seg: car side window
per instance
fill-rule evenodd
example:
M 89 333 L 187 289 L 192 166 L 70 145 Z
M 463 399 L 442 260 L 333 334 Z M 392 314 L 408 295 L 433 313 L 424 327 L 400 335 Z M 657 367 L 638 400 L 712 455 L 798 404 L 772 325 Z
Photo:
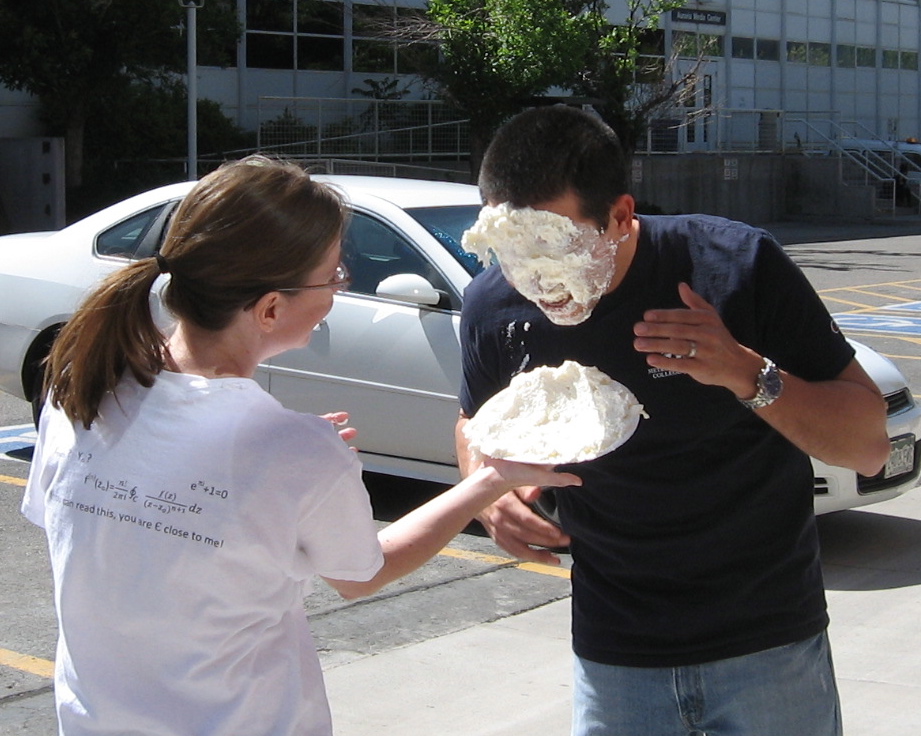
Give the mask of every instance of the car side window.
M 170 217 L 179 202 L 169 202 L 137 214 L 113 226 L 97 235 L 95 246 L 97 255 L 133 259 L 148 257 L 158 251 Z
M 344 261 L 351 274 L 350 292 L 375 295 L 377 287 L 385 278 L 397 274 L 414 274 L 424 277 L 434 288 L 449 294 L 450 289 L 441 274 L 408 240 L 384 223 L 360 212 L 355 212 L 352 216 L 342 243 Z

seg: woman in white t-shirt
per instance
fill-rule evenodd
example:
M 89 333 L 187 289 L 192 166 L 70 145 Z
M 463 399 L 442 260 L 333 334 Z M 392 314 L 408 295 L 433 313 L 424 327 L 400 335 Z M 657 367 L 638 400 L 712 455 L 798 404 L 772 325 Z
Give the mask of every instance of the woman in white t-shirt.
M 348 416 L 341 412 L 322 418 L 286 410 L 251 378 L 259 363 L 287 349 L 303 347 L 332 306 L 334 292 L 348 284 L 340 259 L 345 207 L 336 192 L 293 165 L 254 156 L 228 165 L 203 178 L 177 209 L 160 254 L 118 270 L 90 295 L 56 340 L 47 367 L 49 399 L 42 416 L 22 513 L 47 531 L 60 629 L 54 681 L 61 734 L 216 735 L 220 734 L 325 735 L 332 731 L 319 663 L 303 609 L 309 579 L 319 574 L 348 599 L 369 594 L 427 561 L 486 506 L 517 485 L 579 484 L 578 478 L 542 467 L 491 461 L 460 484 L 377 533 L 362 480 L 360 463 L 345 443 L 355 432 L 333 427 Z M 169 337 L 158 330 L 149 308 L 150 288 L 162 273 L 170 273 L 163 300 L 177 320 Z

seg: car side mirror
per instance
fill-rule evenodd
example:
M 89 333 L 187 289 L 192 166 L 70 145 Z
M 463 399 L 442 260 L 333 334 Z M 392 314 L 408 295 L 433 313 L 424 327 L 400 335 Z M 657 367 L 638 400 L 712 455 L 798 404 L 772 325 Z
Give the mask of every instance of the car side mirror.
M 382 280 L 376 289 L 375 294 L 380 297 L 405 301 L 419 305 L 436 306 L 441 302 L 442 293 L 435 289 L 429 281 L 420 275 L 410 273 L 393 275 Z

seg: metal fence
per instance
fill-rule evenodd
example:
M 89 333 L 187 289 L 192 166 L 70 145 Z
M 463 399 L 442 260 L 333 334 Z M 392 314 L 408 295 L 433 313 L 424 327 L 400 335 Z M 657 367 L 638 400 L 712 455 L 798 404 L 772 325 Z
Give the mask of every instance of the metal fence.
M 258 99 L 258 147 L 261 151 L 291 158 L 315 158 L 360 159 L 366 161 L 400 160 L 406 162 L 465 161 L 469 154 L 469 126 L 467 120 L 442 102 L 426 100 L 400 100 L 277 97 L 265 96 Z
M 788 111 L 776 109 L 740 109 L 715 107 L 710 109 L 673 110 L 649 121 L 645 138 L 637 150 L 643 153 L 739 152 L 761 153 L 834 151 L 837 147 L 836 140 L 855 135 L 845 130 L 836 111 Z

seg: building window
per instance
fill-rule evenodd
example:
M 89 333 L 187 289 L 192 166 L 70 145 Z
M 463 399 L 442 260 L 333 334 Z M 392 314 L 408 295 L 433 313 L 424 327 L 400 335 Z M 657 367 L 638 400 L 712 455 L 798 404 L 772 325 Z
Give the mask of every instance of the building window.
M 882 67 L 886 69 L 899 69 L 899 51 L 884 49 L 882 52 Z
M 294 61 L 292 41 L 291 35 L 285 34 L 247 33 L 246 66 L 252 68 L 279 69 L 293 69 Z
M 673 31 L 672 36 L 672 41 L 674 52 L 678 57 L 697 58 L 697 43 L 696 34 L 685 31 Z
M 344 8 L 342 3 L 323 0 L 247 0 L 247 66 L 256 68 L 340 71 L 344 69 Z
M 705 34 L 697 34 L 685 31 L 673 31 L 672 36 L 673 47 L 676 54 L 681 57 L 690 58 L 698 58 L 702 56 L 720 57 L 724 55 L 724 36 Z
M 780 57 L 780 44 L 778 40 L 766 39 L 757 39 L 756 46 L 756 57 L 758 60 L 775 61 L 779 61 Z
M 876 49 L 871 47 L 857 47 L 856 52 L 856 67 L 867 67 L 872 68 L 876 66 Z
M 917 71 L 919 68 L 919 56 L 918 52 L 910 51 L 902 51 L 900 54 L 900 68 L 906 70 Z
M 831 44 L 810 42 L 808 45 L 808 64 L 815 66 L 823 66 L 827 67 L 831 65 Z
M 290 0 L 283 2 L 276 0 L 248 0 L 247 4 L 246 21 L 247 30 L 254 31 L 269 31 L 290 32 L 294 31 L 293 16 L 294 3 Z
M 341 71 L 344 67 L 343 40 L 339 38 L 335 38 L 305 35 L 298 35 L 297 40 L 297 70 Z
M 733 58 L 744 59 L 754 59 L 754 39 L 746 37 L 732 37 L 732 48 L 731 52 Z
M 856 65 L 856 48 L 852 45 L 839 45 L 837 47 L 837 53 L 836 58 L 838 67 L 845 68 L 854 68 Z
M 799 63 L 808 63 L 808 48 L 805 42 L 788 41 L 787 44 L 787 52 L 786 57 L 788 62 Z

